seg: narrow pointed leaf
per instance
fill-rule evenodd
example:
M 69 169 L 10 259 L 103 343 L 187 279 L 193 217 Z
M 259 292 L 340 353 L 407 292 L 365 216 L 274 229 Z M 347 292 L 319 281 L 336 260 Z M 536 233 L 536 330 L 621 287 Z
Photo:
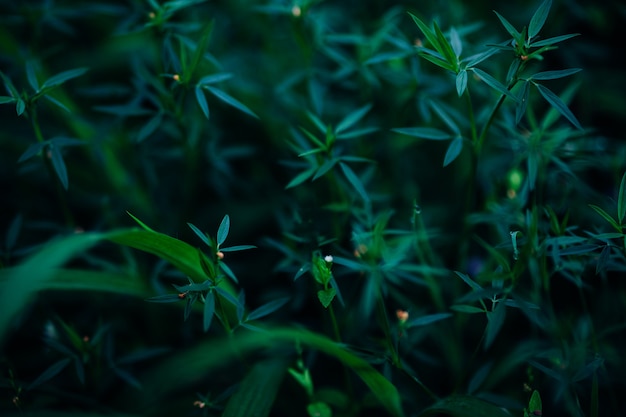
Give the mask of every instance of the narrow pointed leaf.
M 213 291 L 209 291 L 206 295 L 204 304 L 203 315 L 203 326 L 204 332 L 207 332 L 210 328 L 215 311 L 215 296 Z
M 53 97 L 49 95 L 45 95 L 44 98 L 51 103 L 60 108 L 68 113 L 71 113 L 71 110 L 66 106 L 58 100 Z
M 455 54 L 457 58 L 461 56 L 463 49 L 462 42 L 458 33 L 454 28 L 450 28 L 450 43 Z
M 626 171 L 621 180 L 620 186 L 618 194 L 617 209 L 617 215 L 619 224 L 621 225 L 626 214 Z
M 228 79 L 232 78 L 233 75 L 230 73 L 216 73 L 218 74 L 213 74 L 202 77 L 198 82 L 198 86 L 199 85 L 203 86 L 204 85 L 217 83 Z
M 26 104 L 24 100 L 20 98 L 18 98 L 16 104 L 16 114 L 19 116 L 21 116 L 24 112 L 26 109 Z
M 530 82 L 524 81 L 518 93 L 518 97 L 519 101 L 516 110 L 516 124 L 519 124 L 526 111 L 528 103 L 529 97 L 530 86 Z
M 560 113 L 573 125 L 578 129 L 583 130 L 582 126 L 580 124 L 577 119 L 567 106 L 559 97 L 546 87 L 540 84 L 534 84 L 546 101 Z
M 412 327 L 416 327 L 423 326 L 452 317 L 454 315 L 451 313 L 438 313 L 434 314 L 423 316 L 413 319 L 406 323 L 407 327 L 411 328 Z
M 62 72 L 50 78 L 43 83 L 41 87 L 41 90 L 59 85 L 69 80 L 80 76 L 87 72 L 88 68 L 78 68 Z
M 350 128 L 364 117 L 369 111 L 372 107 L 372 104 L 368 104 L 346 116 L 337 126 L 334 133 L 338 134 Z
M 313 176 L 316 170 L 316 168 L 311 168 L 311 169 L 301 172 L 288 183 L 285 188 L 288 189 L 296 186 L 299 185 L 307 180 L 312 176 Z
M 452 140 L 446 152 L 444 159 L 443 166 L 446 167 L 456 159 L 460 154 L 463 148 L 463 138 L 459 136 Z
M 3 104 L 16 102 L 16 100 L 14 97 L 6 96 L 0 96 L 0 104 Z
M 39 85 L 36 74 L 35 73 L 35 69 L 33 64 L 31 60 L 26 63 L 26 71 L 27 79 L 32 89 L 37 92 L 39 91 Z
M 344 174 L 347 179 L 352 185 L 364 201 L 369 201 L 369 198 L 361 181 L 348 165 L 347 165 L 340 161 L 340 166 Z
M 63 187 L 66 191 L 68 188 L 68 176 L 66 166 L 63 159 L 60 148 L 57 146 L 50 146 L 51 160 L 53 168 Z
M 205 233 L 204 233 L 198 228 L 194 225 L 190 223 L 186 223 L 191 229 L 207 246 L 212 247 L 212 245 L 209 239 Z
M 50 380 L 60 373 L 64 369 L 68 366 L 71 361 L 71 358 L 65 358 L 56 362 L 47 369 L 34 381 L 29 385 L 27 389 L 30 390 Z
M 255 113 L 242 103 L 237 100 L 223 91 L 211 86 L 207 85 L 203 87 L 209 91 L 218 98 L 231 106 L 236 108 L 241 111 L 253 117 L 258 119 L 258 117 Z
M 578 32 L 574 34 L 563 35 L 559 36 L 550 38 L 540 41 L 535 42 L 530 45 L 533 47 L 541 47 L 558 43 L 580 35 Z
M 196 100 L 206 118 L 209 119 L 209 110 L 208 103 L 206 99 L 206 97 L 202 88 L 200 85 L 199 85 L 195 87 L 195 92 Z
M 477 290 L 482 290 L 482 288 L 479 284 L 474 281 L 466 274 L 462 273 L 458 271 L 454 271 L 456 275 L 460 278 L 469 286 L 474 290 L 479 291 Z
M 599 206 L 591 204 L 588 205 L 594 210 L 619 232 L 621 233 L 622 231 L 621 226 L 615 220 L 615 219 Z
M 219 265 L 220 268 L 235 284 L 239 284 L 238 280 L 234 273 L 224 262 L 220 262 Z
M 228 252 L 243 251 L 243 250 L 256 249 L 257 247 L 253 245 L 237 245 L 235 246 L 220 248 L 220 251 L 224 253 Z
M 193 55 L 190 66 L 184 72 L 186 76 L 186 82 L 189 82 L 190 77 L 192 77 L 202 58 L 205 55 L 207 48 L 213 29 L 215 20 L 211 20 L 211 21 L 207 23 L 203 30 L 200 40 L 195 46 L 194 54 Z
M 563 78 L 570 75 L 580 72 L 582 70 L 579 68 L 572 68 L 570 69 L 561 70 L 553 71 L 547 71 L 534 74 L 530 79 L 537 80 L 547 80 Z
M 287 303 L 291 299 L 288 297 L 284 297 L 269 302 L 256 309 L 249 313 L 247 317 L 247 321 L 257 320 L 270 314 L 274 312 L 280 308 Z
M 223 244 L 227 237 L 229 232 L 230 226 L 230 220 L 229 215 L 225 215 L 220 224 L 218 229 L 217 236 L 217 243 L 218 247 Z
M 478 77 L 482 80 L 489 86 L 504 95 L 512 99 L 518 103 L 518 98 L 514 95 L 501 83 L 487 73 L 477 68 L 473 68 L 473 70 Z
M 43 148 L 46 145 L 43 143 L 36 143 L 29 145 L 29 146 L 20 157 L 18 160 L 18 164 L 19 163 L 23 162 L 33 157 L 39 153 Z
M 461 97 L 465 91 L 467 86 L 468 77 L 467 73 L 468 72 L 464 69 L 457 74 L 456 79 L 456 88 L 458 96 Z
M 152 229 L 136 217 L 129 212 L 127 210 L 127 214 L 136 222 L 145 230 L 151 232 L 157 233 Z
M 528 27 L 528 39 L 530 40 L 536 36 L 540 31 L 544 25 L 551 7 L 552 0 L 543 0 L 545 1 L 541 4 L 532 17 Z
M 163 114 L 159 112 L 159 113 L 149 119 L 147 123 L 142 127 L 138 134 L 137 138 L 137 142 L 141 142 L 147 138 L 155 132 L 157 128 L 161 125 Z
M 452 66 L 455 72 L 457 68 L 458 64 L 457 57 L 452 47 L 435 21 L 433 24 L 437 38 L 441 47 L 440 53 L 445 57 L 447 62 Z
M 506 312 L 506 307 L 505 303 L 501 301 L 496 306 L 492 311 L 487 314 L 488 320 L 484 344 L 485 349 L 489 348 L 495 340 L 500 331 L 505 320 Z
M 409 13 L 413 20 L 424 35 L 428 41 L 433 47 L 436 50 L 443 55 L 442 51 L 436 36 L 434 32 L 422 21 L 416 16 L 411 13 Z
M 477 397 L 464 395 L 454 395 L 441 400 L 417 414 L 417 417 L 431 417 L 444 415 L 454 417 L 511 417 L 511 414 L 499 407 Z
M 509 23 L 507 19 L 506 19 L 498 13 L 499 12 L 494 11 L 500 21 L 509 34 L 517 41 L 519 41 L 521 37 L 521 34 L 517 31 L 513 25 Z

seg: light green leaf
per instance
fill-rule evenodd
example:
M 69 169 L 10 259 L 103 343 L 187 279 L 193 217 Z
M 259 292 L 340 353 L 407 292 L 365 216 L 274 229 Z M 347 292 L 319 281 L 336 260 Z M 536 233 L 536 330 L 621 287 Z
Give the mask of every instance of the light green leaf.
M 3 104 L 15 102 L 17 100 L 13 97 L 7 96 L 0 96 L 0 104 Z
M 364 106 L 347 115 L 337 126 L 334 133 L 338 134 L 350 128 L 364 117 L 369 111 L 372 107 L 372 104 L 368 104 Z
M 532 43 L 530 46 L 535 47 L 541 47 L 549 45 L 552 45 L 556 43 L 562 42 L 569 39 L 581 35 L 578 33 L 574 33 L 576 34 L 571 34 L 554 37 L 550 38 L 540 41 Z
M 459 72 L 456 77 L 456 88 L 458 96 L 461 97 L 465 91 L 467 86 L 468 77 L 467 72 L 464 68 L 463 70 L 459 71 Z
M 355 189 L 364 201 L 369 201 L 369 197 L 361 181 L 350 167 L 342 162 L 338 163 L 344 174 L 347 179 Z
M 554 71 L 550 71 L 540 72 L 535 74 L 530 78 L 533 80 L 547 80 L 563 78 L 570 75 L 580 72 L 582 70 L 579 68 L 573 68 L 567 69 Z
M 197 102 L 206 118 L 209 119 L 209 109 L 205 94 L 201 86 L 197 85 L 195 88 L 195 94 Z
M 334 288 L 330 287 L 328 289 L 324 290 L 319 290 L 317 293 L 318 298 L 320 302 L 324 307 L 324 308 L 328 308 L 329 306 L 332 302 L 336 294 L 336 290 Z
M 217 234 L 217 243 L 218 247 L 222 245 L 225 241 L 228 235 L 230 227 L 230 220 L 229 215 L 225 215 L 222 220 L 219 226 Z
M 537 35 L 543 27 L 548 15 L 552 2 L 551 0 L 543 0 L 545 1 L 541 4 L 532 17 L 528 27 L 528 39 L 529 41 Z
M 413 20 L 419 28 L 433 48 L 443 55 L 442 51 L 437 38 L 435 34 L 425 23 L 416 16 L 411 13 L 409 13 Z
M 528 410 L 535 415 L 534 412 L 537 411 L 542 411 L 542 401 L 539 392 L 536 390 L 534 390 L 532 395 L 529 401 L 529 406 Z
M 459 35 L 457 31 L 453 28 L 451 28 L 450 31 L 450 42 L 453 50 L 457 58 L 461 56 L 463 48 L 461 40 Z

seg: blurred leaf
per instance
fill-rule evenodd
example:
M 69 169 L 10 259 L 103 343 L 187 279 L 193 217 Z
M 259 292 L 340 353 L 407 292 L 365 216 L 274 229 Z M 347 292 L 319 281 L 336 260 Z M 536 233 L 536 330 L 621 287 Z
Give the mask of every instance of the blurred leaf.
M 199 229 L 194 225 L 190 223 L 186 223 L 191 229 L 202 241 L 204 243 L 209 247 L 212 247 L 212 244 L 209 239 L 208 236 Z
M 30 145 L 29 146 L 22 154 L 18 160 L 18 164 L 19 163 L 23 162 L 31 158 L 39 153 L 46 145 L 47 144 L 38 142 Z
M 540 41 L 531 43 L 532 48 L 533 47 L 541 47 L 558 43 L 569 39 L 581 35 L 578 33 L 574 33 L 576 34 L 571 34 L 554 37 L 550 38 Z
M 437 313 L 435 314 L 427 315 L 416 318 L 411 320 L 406 323 L 407 328 L 423 326 L 439 321 L 446 319 L 453 316 L 452 313 Z
M 220 251 L 224 253 L 231 252 L 247 250 L 252 249 L 256 249 L 257 247 L 253 245 L 237 245 L 235 246 L 220 248 Z
M 34 381 L 28 385 L 27 390 L 31 390 L 40 385 L 50 380 L 60 373 L 64 369 L 68 366 L 71 361 L 71 358 L 65 358 L 56 362 L 52 365 L 45 371 Z
M 528 81 L 524 81 L 519 91 L 518 96 L 518 104 L 516 107 L 516 124 L 519 124 L 526 111 L 528 103 L 529 97 L 530 88 L 530 84 Z
M 328 288 L 324 290 L 319 290 L 317 293 L 318 298 L 320 302 L 323 306 L 324 308 L 328 308 L 332 302 L 336 294 L 336 292 L 335 288 L 331 287 Z
M 556 109 L 560 113 L 571 123 L 578 129 L 583 130 L 582 126 L 580 124 L 577 119 L 562 100 L 555 94 L 550 90 L 542 85 L 541 84 L 533 83 L 538 90 L 548 103 Z
M 474 397 L 462 395 L 455 395 L 443 399 L 419 413 L 418 417 L 438 416 L 442 414 L 448 415 L 454 417 L 510 417 L 510 414 L 501 408 L 494 405 L 481 399 Z
M 617 215 L 619 224 L 622 225 L 624 218 L 626 214 L 626 171 L 622 177 L 620 185 L 618 194 L 617 207 Z
M 31 87 L 35 92 L 39 91 L 39 83 L 36 76 L 33 62 L 29 60 L 26 64 L 26 71 L 27 79 Z
M 246 106 L 240 102 L 223 91 L 209 85 L 205 85 L 203 88 L 207 89 L 209 91 L 218 98 L 231 106 L 236 108 L 241 111 L 253 117 L 258 119 L 258 116 L 253 112 Z
M 204 93 L 201 86 L 199 85 L 195 87 L 195 93 L 196 99 L 203 113 L 208 120 L 209 118 L 209 109 L 207 101 Z
M 232 78 L 232 74 L 230 73 L 216 73 L 218 74 L 213 74 L 202 77 L 198 82 L 199 87 L 200 86 L 217 83 L 228 79 Z
M 589 204 L 589 208 L 590 207 L 594 210 L 602 217 L 613 227 L 620 233 L 622 232 L 622 228 L 621 227 L 615 219 L 605 211 L 605 210 L 598 206 L 591 204 Z
M 362 183 L 350 167 L 342 162 L 339 163 L 339 164 L 344 174 L 348 180 L 352 185 L 364 201 L 367 202 L 369 201 L 369 198 Z
M 45 89 L 54 87 L 59 85 L 69 80 L 80 76 L 84 74 L 88 71 L 88 68 L 75 68 L 77 69 L 68 70 L 51 77 L 43 83 L 40 90 L 44 90 Z
M 450 31 L 450 43 L 456 57 L 460 57 L 462 53 L 463 49 L 463 46 L 461 40 L 457 31 L 453 28 L 451 28 Z
M 506 312 L 506 306 L 502 299 L 500 300 L 492 311 L 487 313 L 487 317 L 488 321 L 486 329 L 484 346 L 485 350 L 489 348 L 495 340 L 500 331 L 505 320 Z
M 391 131 L 405 135 L 426 139 L 433 140 L 446 140 L 451 138 L 451 135 L 441 130 L 435 128 L 421 127 L 414 127 L 410 128 L 395 128 Z
M 528 27 L 528 39 L 530 40 L 536 36 L 540 31 L 544 25 L 548 15 L 552 2 L 551 0 L 544 0 L 532 17 Z
M 17 100 L 13 97 L 5 96 L 0 96 L 0 104 L 12 103 L 16 101 Z
M 460 304 L 462 305 L 451 305 L 450 309 L 461 313 L 474 314 L 482 313 L 486 313 L 487 312 L 483 309 L 469 305 L 464 305 Z
M 206 333 L 210 328 L 215 311 L 215 297 L 214 292 L 210 291 L 206 294 L 205 299 L 203 313 L 203 329 Z
M 71 113 L 71 110 L 66 106 L 62 103 L 53 97 L 49 95 L 45 95 L 44 98 L 56 106 L 68 113 Z
M 434 32 L 421 20 L 416 16 L 411 13 L 408 13 L 424 35 L 430 44 L 442 55 L 443 55 L 438 39 Z
M 239 385 L 238 389 L 229 400 L 221 417 L 265 417 L 269 416 L 275 399 L 282 381 L 287 369 L 286 361 L 283 359 L 275 359 L 256 363 Z
M 444 158 L 443 166 L 446 167 L 456 159 L 460 154 L 463 148 L 463 137 L 458 136 L 454 139 L 453 139 L 449 145 Z
M 67 190 L 69 185 L 68 182 L 68 177 L 66 167 L 59 146 L 51 146 L 47 149 L 49 149 L 51 153 L 51 160 L 53 168 L 65 190 Z
M 401 399 L 396 387 L 365 360 L 353 354 L 343 346 L 332 341 L 325 336 L 302 329 L 278 328 L 268 328 L 263 332 L 248 332 L 236 333 L 231 337 L 219 340 L 213 340 L 197 343 L 193 348 L 178 352 L 176 355 L 163 360 L 154 366 L 148 374 L 142 379 L 144 388 L 141 398 L 136 398 L 140 406 L 154 404 L 154 398 L 158 398 L 167 392 L 184 388 L 206 376 L 208 371 L 238 359 L 243 355 L 259 352 L 261 348 L 275 346 L 286 343 L 291 346 L 298 342 L 305 346 L 318 350 L 336 359 L 355 372 L 387 411 L 394 417 L 404 417 L 401 405 Z M 163 382 L 163 375 L 177 375 L 176 380 Z M 193 367 L 185 366 L 193 362 Z
M 348 129 L 354 125 L 362 119 L 369 111 L 372 107 L 371 103 L 364 106 L 347 115 L 337 126 L 334 132 L 338 134 Z
M 16 104 L 16 114 L 19 116 L 21 116 L 24 112 L 26 109 L 26 104 L 24 100 L 20 98 L 18 98 Z
M 189 81 L 194 74 L 203 56 L 205 55 L 208 45 L 213 29 L 215 20 L 210 20 L 205 26 L 202 32 L 199 42 L 195 46 L 194 53 L 189 67 L 185 69 L 185 71 L 183 75 L 185 84 Z M 174 4 L 178 2 L 167 3 L 170 4 Z M 180 1 L 177 3 L 181 3 Z
M 459 71 L 459 72 L 456 77 L 456 88 L 458 96 L 461 97 L 465 91 L 467 86 L 468 77 L 467 72 L 464 68 L 463 70 Z
M 270 314 L 277 310 L 287 303 L 290 299 L 290 297 L 283 297 L 269 302 L 263 305 L 249 313 L 247 317 L 247 321 L 257 320 Z
M 540 395 L 538 391 L 534 390 L 529 401 L 529 405 L 528 409 L 532 414 L 533 415 L 537 415 L 535 412 L 536 411 L 542 412 L 542 403 Z
M 474 290 L 482 290 L 482 288 L 479 284 L 474 281 L 466 274 L 462 273 L 458 271 L 454 271 L 455 274 Z

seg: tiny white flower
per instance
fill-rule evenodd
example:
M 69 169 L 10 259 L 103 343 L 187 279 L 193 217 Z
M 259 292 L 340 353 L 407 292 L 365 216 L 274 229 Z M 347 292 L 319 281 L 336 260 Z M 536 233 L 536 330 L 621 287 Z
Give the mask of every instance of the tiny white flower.
M 333 257 L 330 255 L 326 255 L 324 258 L 325 262 L 329 263 L 333 262 Z

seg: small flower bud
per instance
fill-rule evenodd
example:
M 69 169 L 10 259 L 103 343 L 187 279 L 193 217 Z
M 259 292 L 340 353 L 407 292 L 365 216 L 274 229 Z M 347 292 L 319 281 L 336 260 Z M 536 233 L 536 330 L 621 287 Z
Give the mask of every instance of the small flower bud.
M 396 315 L 400 323 L 403 324 L 408 320 L 409 316 L 409 315 L 408 311 L 404 311 L 404 310 L 399 309 L 396 311 Z
M 156 14 L 152 11 L 148 13 L 148 16 L 150 19 L 154 19 L 156 16 Z
M 414 46 L 418 47 L 422 47 L 423 45 L 423 43 L 421 39 L 420 38 L 416 38 L 414 42 Z
M 179 293 L 178 296 L 179 299 L 183 299 L 186 298 L 187 292 L 183 292 L 185 293 Z
M 197 407 L 201 409 L 205 407 L 207 403 L 197 400 L 192 404 L 196 407 Z
M 301 8 L 297 5 L 294 5 L 291 10 L 291 14 L 295 17 L 300 17 L 302 13 L 302 12 Z
M 332 263 L 333 261 L 333 257 L 330 255 L 326 255 L 324 258 L 325 262 L 328 263 Z
M 219 251 L 218 251 L 216 255 L 217 255 L 217 256 L 220 260 L 224 259 L 224 255 L 225 256 L 223 252 Z
M 179 74 L 174 74 L 172 78 L 176 81 L 178 82 L 180 81 L 180 77 Z

